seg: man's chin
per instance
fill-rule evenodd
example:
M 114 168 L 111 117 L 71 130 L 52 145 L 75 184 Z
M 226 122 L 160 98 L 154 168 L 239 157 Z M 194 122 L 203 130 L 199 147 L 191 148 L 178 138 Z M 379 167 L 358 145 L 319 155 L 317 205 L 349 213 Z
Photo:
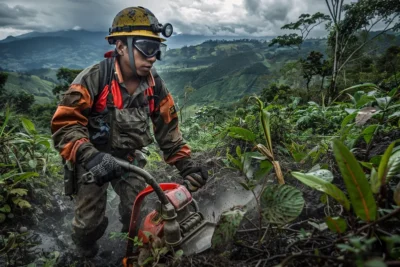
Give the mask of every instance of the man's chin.
M 147 70 L 137 70 L 138 77 L 139 76 L 145 77 L 149 75 L 151 71 L 151 69 Z

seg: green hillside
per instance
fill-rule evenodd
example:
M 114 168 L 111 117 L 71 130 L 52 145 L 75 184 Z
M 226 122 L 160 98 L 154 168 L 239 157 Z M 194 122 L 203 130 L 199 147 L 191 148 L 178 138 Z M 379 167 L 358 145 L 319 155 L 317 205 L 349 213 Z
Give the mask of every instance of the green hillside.
M 39 78 L 38 76 L 18 73 L 13 72 L 9 72 L 7 81 L 5 85 L 5 89 L 11 92 L 24 91 L 33 94 L 35 98 L 36 103 L 40 104 L 49 103 L 53 101 L 54 97 L 51 90 L 55 87 L 55 83 Z
M 188 85 L 192 86 L 195 90 L 190 96 L 189 102 L 192 104 L 213 103 L 217 104 L 222 102 L 227 103 L 236 101 L 245 95 L 262 92 L 261 90 L 277 80 L 281 75 L 279 71 L 283 65 L 290 61 L 296 60 L 301 57 L 305 57 L 312 49 L 325 53 L 325 40 L 306 40 L 307 46 L 300 51 L 289 48 L 283 48 L 269 47 L 268 43 L 255 40 L 246 40 L 226 41 L 208 41 L 198 45 L 168 50 L 164 59 L 156 64 L 157 69 L 178 102 L 182 100 L 184 95 L 184 88 Z

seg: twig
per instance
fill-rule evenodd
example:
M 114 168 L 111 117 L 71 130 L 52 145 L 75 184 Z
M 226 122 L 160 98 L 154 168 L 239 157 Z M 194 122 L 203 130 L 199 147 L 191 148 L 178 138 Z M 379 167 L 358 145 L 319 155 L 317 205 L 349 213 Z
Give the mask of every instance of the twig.
M 265 251 L 258 248 L 252 247 L 253 246 L 248 246 L 244 244 L 238 242 L 234 244 L 245 248 L 247 248 L 253 250 L 255 250 L 264 254 L 265 252 Z
M 296 254 L 287 258 L 283 261 L 282 261 L 280 265 L 283 267 L 289 263 L 292 260 L 297 257 L 307 257 L 317 259 L 331 260 L 341 262 L 348 262 L 347 260 L 341 259 L 334 257 L 318 255 L 304 254 Z

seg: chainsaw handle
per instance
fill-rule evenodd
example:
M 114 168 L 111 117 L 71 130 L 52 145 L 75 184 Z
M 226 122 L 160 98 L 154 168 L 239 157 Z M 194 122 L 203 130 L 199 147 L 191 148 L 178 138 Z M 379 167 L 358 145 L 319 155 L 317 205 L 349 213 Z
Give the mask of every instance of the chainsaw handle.
M 165 194 L 155 179 L 151 174 L 144 170 L 134 165 L 133 165 L 127 161 L 119 159 L 115 157 L 114 156 L 115 161 L 124 169 L 130 172 L 132 172 L 138 175 L 144 179 L 146 183 L 152 187 L 163 205 L 170 203 L 167 198 Z M 93 173 L 89 171 L 89 172 L 83 174 L 80 179 L 80 182 L 87 184 L 95 183 L 95 181 Z
M 115 157 L 116 162 L 124 169 L 128 171 L 132 172 L 138 175 L 144 179 L 148 185 L 149 185 L 153 188 L 159 199 L 163 205 L 170 203 L 167 198 L 165 194 L 155 179 L 151 174 L 144 170 L 134 165 L 133 165 L 126 161 L 116 158 Z

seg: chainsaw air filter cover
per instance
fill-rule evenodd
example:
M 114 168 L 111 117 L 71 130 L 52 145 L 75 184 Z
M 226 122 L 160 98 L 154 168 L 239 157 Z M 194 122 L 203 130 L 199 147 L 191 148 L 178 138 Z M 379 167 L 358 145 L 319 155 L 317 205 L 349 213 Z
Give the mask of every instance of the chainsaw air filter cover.
M 168 190 L 165 194 L 166 196 L 170 202 L 174 207 L 176 211 L 180 211 L 192 202 L 192 197 L 190 193 L 186 187 L 181 185 L 179 187 L 173 190 L 169 191 Z

